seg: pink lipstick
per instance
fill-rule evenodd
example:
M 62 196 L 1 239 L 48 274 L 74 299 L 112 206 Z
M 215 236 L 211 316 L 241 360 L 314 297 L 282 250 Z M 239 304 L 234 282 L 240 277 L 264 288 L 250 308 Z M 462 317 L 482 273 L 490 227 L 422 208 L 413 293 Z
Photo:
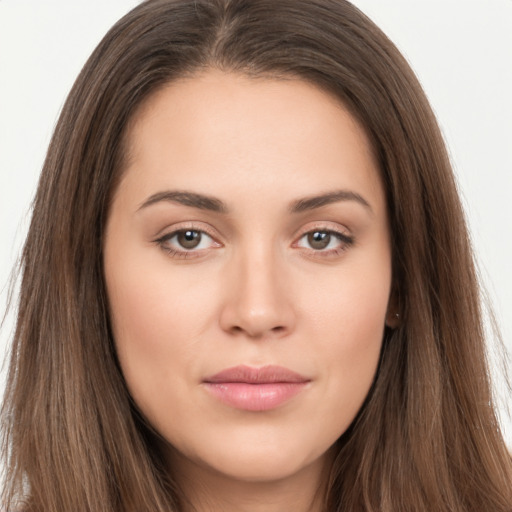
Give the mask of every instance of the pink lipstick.
M 226 369 L 204 380 L 203 383 L 210 393 L 224 403 L 235 408 L 248 411 L 267 411 L 278 407 L 295 396 L 306 387 L 311 380 L 286 368 L 278 366 L 268 366 L 257 368 L 242 365 Z

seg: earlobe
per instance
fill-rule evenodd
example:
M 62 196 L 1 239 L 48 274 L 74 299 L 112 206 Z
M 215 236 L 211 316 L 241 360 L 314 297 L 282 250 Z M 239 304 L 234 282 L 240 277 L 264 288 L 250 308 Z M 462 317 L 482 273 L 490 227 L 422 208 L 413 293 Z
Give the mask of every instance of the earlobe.
M 402 321 L 402 317 L 400 313 L 400 303 L 399 298 L 398 287 L 394 284 L 393 284 L 389 299 L 387 311 L 386 316 L 386 326 L 392 329 L 396 329 L 401 325 Z
M 401 318 L 399 313 L 389 308 L 386 317 L 386 323 L 385 321 L 386 326 L 390 328 L 395 329 L 400 326 L 401 322 Z

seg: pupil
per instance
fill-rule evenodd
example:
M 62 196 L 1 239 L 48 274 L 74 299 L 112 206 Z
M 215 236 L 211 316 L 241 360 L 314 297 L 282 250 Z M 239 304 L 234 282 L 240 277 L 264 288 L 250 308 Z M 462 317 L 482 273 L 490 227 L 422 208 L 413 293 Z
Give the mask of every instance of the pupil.
M 178 242 L 183 248 L 192 249 L 198 246 L 201 240 L 201 234 L 196 231 L 189 230 L 178 233 Z
M 326 232 L 313 232 L 308 235 L 308 242 L 312 248 L 321 250 L 326 248 L 330 244 L 331 235 Z

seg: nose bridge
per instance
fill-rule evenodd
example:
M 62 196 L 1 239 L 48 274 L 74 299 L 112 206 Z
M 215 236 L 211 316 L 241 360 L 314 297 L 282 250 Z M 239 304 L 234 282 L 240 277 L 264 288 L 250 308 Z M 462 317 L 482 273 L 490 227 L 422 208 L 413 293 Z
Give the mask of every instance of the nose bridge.
M 231 332 L 242 332 L 251 337 L 261 337 L 269 335 L 283 335 L 292 329 L 295 321 L 293 307 L 286 284 L 285 267 L 279 252 L 266 240 L 248 244 L 238 250 L 231 263 L 230 278 L 222 318 L 223 328 Z

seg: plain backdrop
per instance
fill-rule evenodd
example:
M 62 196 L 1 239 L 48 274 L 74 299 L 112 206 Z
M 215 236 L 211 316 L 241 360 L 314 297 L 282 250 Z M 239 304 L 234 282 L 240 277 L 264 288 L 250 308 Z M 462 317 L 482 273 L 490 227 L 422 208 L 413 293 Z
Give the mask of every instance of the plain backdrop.
M 405 55 L 418 75 L 437 115 L 452 157 L 469 223 L 482 277 L 492 302 L 508 351 L 512 352 L 512 134 L 512 0 L 354 0 L 355 4 L 374 20 L 388 35 Z M 18 257 L 28 224 L 31 204 L 45 153 L 58 115 L 68 91 L 86 59 L 105 33 L 117 19 L 137 4 L 137 0 L 0 0 L 0 316 L 5 309 L 10 273 Z M 0 354 L 5 353 L 13 326 L 13 314 L 6 318 L 0 334 Z M 512 400 L 505 392 L 505 387 L 494 367 L 493 372 L 505 406 Z M 507 440 L 512 447 L 512 421 L 504 419 Z

